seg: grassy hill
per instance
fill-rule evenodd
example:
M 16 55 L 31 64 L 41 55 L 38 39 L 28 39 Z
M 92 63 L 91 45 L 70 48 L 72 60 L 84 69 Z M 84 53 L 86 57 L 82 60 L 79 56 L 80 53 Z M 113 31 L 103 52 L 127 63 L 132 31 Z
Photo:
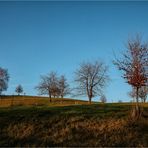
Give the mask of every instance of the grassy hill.
M 16 96 L 1 96 L 0 99 L 0 107 L 18 106 L 25 106 L 23 105 L 28 106 L 62 106 L 73 105 L 88 104 L 88 102 L 86 101 L 80 100 L 76 100 L 68 98 L 52 98 L 52 102 L 51 103 L 48 97 L 31 96 L 20 96 L 14 95 Z
M 111 104 L 95 104 L 89 105 L 84 103 L 88 102 L 82 101 L 83 105 L 72 105 L 68 104 L 68 106 L 60 105 L 48 105 L 49 101 L 46 105 L 17 105 L 6 107 L 0 107 L 0 147 L 21 146 L 27 147 L 31 146 L 36 147 L 36 146 L 45 147 L 50 146 L 71 147 L 82 147 L 80 146 L 91 147 L 96 146 L 100 147 L 104 147 L 108 146 L 113 147 L 148 147 L 148 109 L 146 104 L 144 108 L 144 112 L 145 116 L 140 120 L 136 123 L 132 123 L 128 115 L 131 109 L 131 104 L 117 104 L 119 103 Z M 15 98 L 16 100 L 19 99 L 21 98 Z M 38 99 L 33 97 L 32 99 Z

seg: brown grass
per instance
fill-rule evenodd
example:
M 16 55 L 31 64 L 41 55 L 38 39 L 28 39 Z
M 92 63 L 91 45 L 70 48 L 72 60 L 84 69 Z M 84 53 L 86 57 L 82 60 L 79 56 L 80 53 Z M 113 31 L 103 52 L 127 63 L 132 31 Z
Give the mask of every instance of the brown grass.
M 52 98 L 52 102 L 50 102 L 48 97 L 31 96 L 1 96 L 0 99 L 0 107 L 18 106 L 46 106 L 44 105 L 49 106 L 60 106 L 73 105 L 88 104 L 88 102 L 87 101 L 77 100 L 66 98 Z
M 29 123 L 20 123 L 13 125 L 11 125 L 7 128 L 8 138 L 16 142 L 16 146 L 33 146 L 31 145 L 38 146 L 70 146 L 75 147 L 80 146 L 78 147 L 87 146 L 104 147 L 108 146 L 112 147 L 119 146 L 117 147 L 126 146 L 147 146 L 148 143 L 145 138 L 144 142 L 138 131 L 139 129 L 138 124 L 136 128 L 132 127 L 130 127 L 129 123 L 125 120 L 121 119 L 115 120 L 111 119 L 103 120 L 97 121 L 99 122 L 87 120 L 83 121 L 74 121 L 74 118 L 68 119 L 70 120 L 64 121 L 62 120 L 56 123 L 51 126 L 47 123 L 42 124 L 39 126 L 36 122 L 35 124 Z M 148 127 L 148 122 L 145 122 L 145 126 Z
M 7 129 L 8 136 L 15 139 L 22 139 L 30 137 L 28 136 L 33 136 L 32 133 L 34 133 L 34 126 L 30 124 L 26 123 L 19 123 L 17 124 L 13 124 L 15 125 L 10 124 L 10 125 Z

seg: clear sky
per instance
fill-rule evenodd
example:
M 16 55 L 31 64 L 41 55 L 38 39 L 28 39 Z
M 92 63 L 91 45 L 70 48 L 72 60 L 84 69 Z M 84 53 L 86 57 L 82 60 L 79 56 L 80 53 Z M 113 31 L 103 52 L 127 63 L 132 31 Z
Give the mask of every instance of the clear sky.
M 0 6 L 0 66 L 8 69 L 10 76 L 9 87 L 5 94 L 13 94 L 17 85 L 21 83 L 27 95 L 36 95 L 37 93 L 34 88 L 40 80 L 40 75 L 46 74 L 52 71 L 56 71 L 60 74 L 65 74 L 72 88 L 74 75 L 73 73 L 78 66 L 82 61 L 99 59 L 105 62 L 109 67 L 109 74 L 111 79 L 112 79 L 106 88 L 105 93 L 107 97 L 108 101 L 117 101 L 120 99 L 124 101 L 130 101 L 130 98 L 126 95 L 130 88 L 121 77 L 121 74 L 112 63 L 114 57 L 113 50 L 118 56 L 120 52 L 125 50 L 125 44 L 128 38 L 136 33 L 142 33 L 144 41 L 148 41 L 148 2 L 145 1 L 141 2 L 100 2 L 102 1 L 87 2 L 89 1 L 61 2 L 5 2 L 0 1 Z

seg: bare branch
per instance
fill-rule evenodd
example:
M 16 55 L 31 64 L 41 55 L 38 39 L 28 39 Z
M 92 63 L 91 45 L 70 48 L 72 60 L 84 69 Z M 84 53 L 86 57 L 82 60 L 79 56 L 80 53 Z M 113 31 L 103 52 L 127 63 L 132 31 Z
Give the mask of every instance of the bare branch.
M 75 81 L 77 85 L 76 89 L 77 91 L 76 93 L 79 95 L 88 96 L 89 100 L 90 104 L 91 103 L 91 99 L 96 96 L 101 94 L 103 93 L 101 93 L 107 81 L 109 80 L 107 74 L 107 68 L 102 62 L 96 61 L 94 63 L 86 62 L 86 63 L 84 62 L 80 64 L 79 69 L 76 70 L 75 75 Z

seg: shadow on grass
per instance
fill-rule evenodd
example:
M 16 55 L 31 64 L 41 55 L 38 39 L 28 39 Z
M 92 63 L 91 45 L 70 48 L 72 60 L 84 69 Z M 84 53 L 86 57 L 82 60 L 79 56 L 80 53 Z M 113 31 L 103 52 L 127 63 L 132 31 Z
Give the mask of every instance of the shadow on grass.
M 32 107 L 17 106 L 10 108 L 0 108 L 0 132 L 1 130 L 0 139 L 0 147 L 9 146 L 27 146 L 25 147 L 34 146 L 44 146 L 42 147 L 51 146 L 112 146 L 148 146 L 148 139 L 147 132 L 144 132 L 144 135 L 142 135 L 143 131 L 147 131 L 148 127 L 148 123 L 147 119 L 138 124 L 134 126 L 129 126 L 126 122 L 125 118 L 126 118 L 130 109 L 130 105 L 100 104 L 94 104 L 90 105 L 78 105 L 59 107 L 36 106 Z

